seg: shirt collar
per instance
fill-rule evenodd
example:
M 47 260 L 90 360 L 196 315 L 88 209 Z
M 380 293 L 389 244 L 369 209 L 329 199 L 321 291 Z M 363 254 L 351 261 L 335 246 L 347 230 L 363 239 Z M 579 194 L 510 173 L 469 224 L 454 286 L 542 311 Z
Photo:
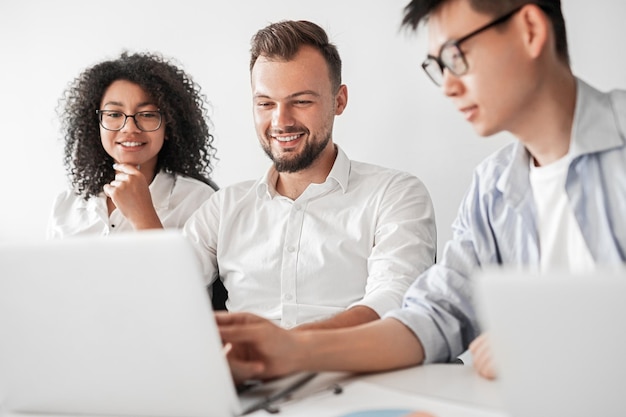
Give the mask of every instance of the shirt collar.
M 344 151 L 339 146 L 335 144 L 337 151 L 337 156 L 324 184 L 325 184 L 332 180 L 338 184 L 342 189 L 343 193 L 347 192 L 349 182 L 350 166 L 350 161 Z M 256 191 L 259 198 L 267 197 L 268 198 L 272 198 L 277 195 L 275 186 L 278 179 L 278 173 L 276 170 L 274 165 L 271 165 L 264 176 L 257 182 Z
M 337 156 L 330 172 L 327 179 L 332 179 L 336 181 L 340 186 L 344 194 L 347 192 L 349 184 L 349 178 L 351 166 L 350 161 L 344 151 L 337 145 L 335 145 L 337 148 Z
M 171 194 L 175 184 L 176 178 L 175 176 L 162 171 L 160 171 L 155 176 L 149 187 L 150 192 L 155 209 L 164 208 L 169 207 Z
M 275 187 L 278 177 L 278 173 L 273 164 L 267 171 L 265 175 L 257 182 L 256 190 L 258 198 L 263 198 L 264 196 L 270 199 L 274 197 L 277 193 Z
M 570 142 L 569 158 L 570 162 L 579 156 L 595 152 L 599 152 L 618 147 L 624 146 L 624 140 L 621 136 L 613 111 L 609 95 L 599 91 L 577 78 L 576 102 Z M 518 140 L 514 145 L 514 156 L 497 182 L 497 188 L 514 200 L 519 200 L 524 196 L 528 181 L 530 155 L 523 145 Z
M 496 184 L 496 188 L 506 195 L 509 200 L 515 205 L 524 200 L 530 190 L 529 184 L 530 159 L 530 155 L 522 143 L 516 140 L 513 145 L 513 156 L 509 164 L 506 166 Z
M 572 159 L 584 154 L 603 151 L 624 146 L 624 140 L 621 136 L 616 121 L 609 95 L 596 90 L 581 80 L 577 78 L 577 100 L 572 131 L 572 135 L 569 153 Z

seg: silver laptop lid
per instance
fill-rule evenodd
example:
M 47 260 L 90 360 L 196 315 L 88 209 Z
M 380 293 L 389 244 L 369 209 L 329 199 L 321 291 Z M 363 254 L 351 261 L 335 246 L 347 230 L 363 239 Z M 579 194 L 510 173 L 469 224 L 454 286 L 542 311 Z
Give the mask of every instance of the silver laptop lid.
M 624 395 L 626 384 L 626 362 L 620 358 L 626 350 L 626 270 L 621 268 L 599 270 L 590 274 L 574 274 L 566 272 L 543 274 L 520 270 L 488 269 L 478 274 L 475 279 L 479 311 L 490 338 L 505 399 L 513 416 L 626 416 Z
M 186 241 L 177 231 L 151 231 L 105 237 L 76 238 L 59 241 L 0 246 L 0 394 L 5 410 L 14 413 L 69 414 L 172 417 L 231 416 L 239 413 L 240 407 L 228 367 L 223 354 L 210 303 L 197 261 Z

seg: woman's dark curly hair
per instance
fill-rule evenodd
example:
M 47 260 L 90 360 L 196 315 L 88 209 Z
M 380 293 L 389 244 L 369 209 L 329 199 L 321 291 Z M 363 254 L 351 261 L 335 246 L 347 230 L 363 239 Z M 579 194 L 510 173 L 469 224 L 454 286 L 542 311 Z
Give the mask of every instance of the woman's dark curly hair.
M 158 54 L 123 52 L 118 59 L 101 62 L 82 72 L 68 87 L 59 103 L 59 113 L 65 141 L 64 161 L 70 181 L 77 194 L 87 199 L 100 193 L 104 185 L 114 180 L 113 158 L 107 154 L 101 143 L 99 121 L 96 113 L 106 89 L 116 80 L 126 80 L 137 84 L 142 87 L 158 107 L 165 123 L 165 140 L 158 156 L 156 172 L 160 170 L 175 174 L 180 174 L 200 180 L 216 188 L 210 178 L 216 151 L 212 144 L 214 138 L 208 129 L 211 124 L 205 105 L 206 98 L 200 91 L 200 87 L 181 69 Z

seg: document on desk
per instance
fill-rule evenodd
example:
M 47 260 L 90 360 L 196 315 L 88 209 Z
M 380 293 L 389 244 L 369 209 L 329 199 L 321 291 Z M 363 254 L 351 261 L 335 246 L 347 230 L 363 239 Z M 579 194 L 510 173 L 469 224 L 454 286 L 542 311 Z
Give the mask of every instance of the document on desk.
M 281 416 L 316 417 L 322 416 L 333 417 L 400 417 L 412 412 L 426 412 L 431 414 L 435 417 L 509 417 L 500 411 L 493 410 L 455 403 L 386 388 L 377 384 L 360 381 L 352 381 L 343 386 L 340 393 L 331 387 L 325 391 L 316 393 L 304 399 L 280 405 Z M 254 416 L 268 415 L 264 412 L 266 414 L 254 414 Z

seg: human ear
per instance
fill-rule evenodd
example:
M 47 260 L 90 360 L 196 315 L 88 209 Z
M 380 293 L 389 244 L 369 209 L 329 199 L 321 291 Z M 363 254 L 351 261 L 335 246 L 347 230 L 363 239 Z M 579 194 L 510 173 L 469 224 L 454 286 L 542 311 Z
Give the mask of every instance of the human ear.
M 533 4 L 528 4 L 520 10 L 519 23 L 522 27 L 523 39 L 523 44 L 530 57 L 534 59 L 538 58 L 544 51 L 548 42 L 552 38 L 551 25 L 549 19 L 537 5 Z
M 347 106 L 348 96 L 347 86 L 342 84 L 335 95 L 335 115 L 341 115 Z

